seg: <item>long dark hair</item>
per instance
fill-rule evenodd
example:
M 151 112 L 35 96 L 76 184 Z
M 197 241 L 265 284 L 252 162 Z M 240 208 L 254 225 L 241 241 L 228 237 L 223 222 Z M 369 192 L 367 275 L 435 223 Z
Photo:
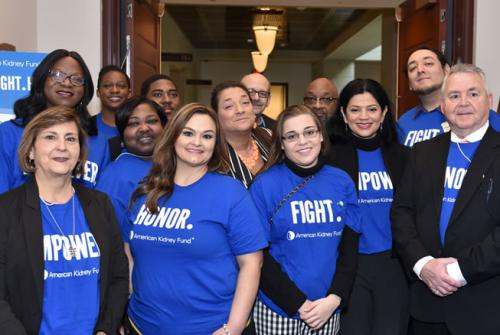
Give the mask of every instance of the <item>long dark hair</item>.
M 172 194 L 174 185 L 174 179 L 177 166 L 177 162 L 175 148 L 175 143 L 189 120 L 196 114 L 208 115 L 212 119 L 216 126 L 216 141 L 214 151 L 212 156 L 207 164 L 209 171 L 227 172 L 229 167 L 225 141 L 216 113 L 208 107 L 198 103 L 191 103 L 186 105 L 176 112 L 166 129 L 158 140 L 153 153 L 153 165 L 148 175 L 134 193 L 131 200 L 131 204 L 141 195 L 146 195 L 146 206 L 151 213 L 156 213 L 158 209 L 158 200 L 163 196 L 168 197 Z
M 63 49 L 57 49 L 48 54 L 37 67 L 34 72 L 32 78 L 32 83 L 29 96 L 16 101 L 14 105 L 14 112 L 16 116 L 15 124 L 24 127 L 39 113 L 47 108 L 47 100 L 44 93 L 45 85 L 49 72 L 56 62 L 65 57 L 70 57 L 77 61 L 82 68 L 84 80 L 84 90 L 82 98 L 78 104 L 73 107 L 80 120 L 83 127 L 89 135 L 96 135 L 97 129 L 91 126 L 89 113 L 87 107 L 93 97 L 94 89 L 91 74 L 82 57 L 76 52 Z
M 311 116 L 318 129 L 323 137 L 323 142 L 322 140 L 320 155 L 325 155 L 329 148 L 329 144 L 325 127 L 318 117 L 308 106 L 302 105 L 293 105 L 288 107 L 279 115 L 274 132 L 273 131 L 271 150 L 268 160 L 260 172 L 264 171 L 276 164 L 283 162 L 285 155 L 284 151 L 282 148 L 282 143 L 284 123 L 289 119 L 301 115 L 307 115 Z
M 382 123 L 380 133 L 382 143 L 389 144 L 397 140 L 397 135 L 394 117 L 392 111 L 392 104 L 387 94 L 381 84 L 374 80 L 370 79 L 354 79 L 346 85 L 340 94 L 336 112 L 327 122 L 327 129 L 330 140 L 333 144 L 338 142 L 343 143 L 351 142 L 353 134 L 345 122 L 342 115 L 342 110 L 346 113 L 347 106 L 352 97 L 359 94 L 369 93 L 373 96 L 380 106 L 382 110 L 387 109 L 387 112 Z

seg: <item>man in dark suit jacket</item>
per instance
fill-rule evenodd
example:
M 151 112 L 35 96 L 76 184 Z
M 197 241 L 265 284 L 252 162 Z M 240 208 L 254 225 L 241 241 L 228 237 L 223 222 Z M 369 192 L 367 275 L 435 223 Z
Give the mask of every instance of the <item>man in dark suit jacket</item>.
M 273 131 L 276 125 L 276 121 L 264 114 L 265 109 L 267 108 L 270 102 L 271 98 L 271 85 L 267 78 L 263 75 L 259 73 L 253 73 L 244 76 L 241 80 L 241 83 L 248 89 L 252 103 L 253 107 L 253 111 L 256 117 L 257 126 L 267 128 Z
M 402 259 L 410 277 L 410 306 L 412 334 L 476 334 L 487 335 L 500 334 L 500 134 L 489 127 L 488 116 L 491 98 L 486 88 L 484 73 L 474 65 L 460 64 L 453 67 L 443 83 L 441 108 L 449 122 L 451 131 L 435 138 L 415 145 L 394 201 L 391 213 L 393 236 L 396 250 Z

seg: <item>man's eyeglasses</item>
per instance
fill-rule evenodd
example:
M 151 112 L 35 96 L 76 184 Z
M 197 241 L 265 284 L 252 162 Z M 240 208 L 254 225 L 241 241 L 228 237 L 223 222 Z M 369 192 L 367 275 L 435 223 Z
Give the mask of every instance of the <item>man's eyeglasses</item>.
M 259 98 L 265 99 L 269 98 L 270 94 L 270 92 L 266 91 L 259 91 L 251 89 L 249 89 L 248 92 L 250 95 L 250 97 L 255 96 L 253 95 L 257 94 Z
M 293 143 L 298 141 L 300 137 L 301 134 L 293 131 L 282 136 L 282 140 L 283 140 L 289 143 Z M 302 132 L 302 136 L 306 139 L 312 139 L 316 137 L 319 133 L 319 129 L 307 129 Z
M 74 75 L 69 75 L 62 71 L 56 70 L 49 70 L 48 76 L 53 80 L 58 83 L 63 83 L 68 77 L 72 85 L 77 86 L 82 86 L 85 84 L 85 80 L 82 76 L 73 74 Z
M 306 96 L 303 98 L 304 104 L 305 104 L 309 106 L 315 105 L 318 100 L 322 105 L 329 105 L 337 101 L 338 100 L 337 98 L 329 97 L 324 97 L 320 98 L 313 96 Z

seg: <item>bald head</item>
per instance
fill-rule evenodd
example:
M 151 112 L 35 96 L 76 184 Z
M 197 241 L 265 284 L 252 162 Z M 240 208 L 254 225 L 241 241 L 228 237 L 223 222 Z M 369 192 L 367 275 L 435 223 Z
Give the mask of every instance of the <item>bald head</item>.
M 244 76 L 241 80 L 241 82 L 249 91 L 253 106 L 253 110 L 256 115 L 261 115 L 265 109 L 268 105 L 270 100 L 270 83 L 265 76 L 259 73 L 253 73 Z
M 304 103 L 314 111 L 315 113 L 323 122 L 327 119 L 332 116 L 337 106 L 338 92 L 337 88 L 333 82 L 327 78 L 322 77 L 314 80 L 308 85 L 304 98 Z

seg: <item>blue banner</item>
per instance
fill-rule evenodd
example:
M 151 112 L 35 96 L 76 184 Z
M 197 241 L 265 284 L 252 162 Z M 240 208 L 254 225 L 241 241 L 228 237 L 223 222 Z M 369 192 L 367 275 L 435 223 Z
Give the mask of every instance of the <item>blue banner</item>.
M 10 119 L 14 117 L 13 108 L 15 101 L 28 95 L 30 90 L 32 73 L 41 61 L 46 55 L 45 53 L 23 52 L 16 52 L 0 51 L 0 122 Z

